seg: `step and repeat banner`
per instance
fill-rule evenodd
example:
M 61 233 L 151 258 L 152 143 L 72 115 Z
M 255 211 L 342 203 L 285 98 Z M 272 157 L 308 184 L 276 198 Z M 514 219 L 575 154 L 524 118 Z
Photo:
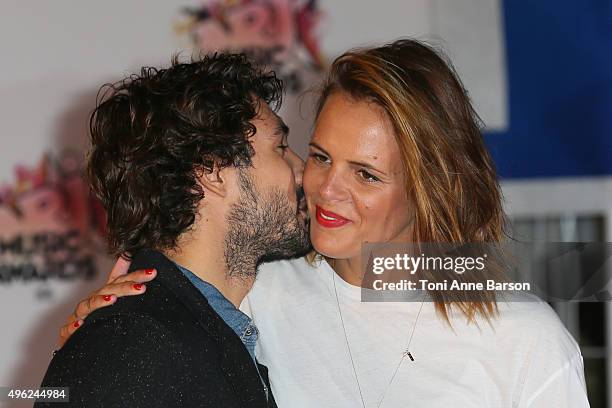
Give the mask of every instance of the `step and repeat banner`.
M 390 0 L 373 2 L 294 0 L 173 1 L 110 1 L 100 2 L 5 0 L 0 18 L 0 48 L 2 52 L 2 73 L 0 77 L 0 128 L 2 144 L 0 151 L 0 323 L 4 329 L 0 341 L 0 385 L 25 387 L 38 385 L 57 344 L 58 329 L 78 301 L 103 283 L 113 260 L 106 257 L 104 211 L 91 196 L 81 175 L 88 142 L 87 123 L 100 85 L 115 81 L 144 66 L 165 66 L 177 51 L 187 58 L 202 51 L 235 50 L 244 52 L 275 70 L 286 84 L 286 96 L 280 113 L 291 128 L 290 143 L 304 156 L 312 123 L 312 108 L 318 82 L 331 60 L 345 50 L 356 46 L 380 44 L 406 35 L 427 40 L 445 50 L 455 64 L 489 132 L 507 132 L 509 122 L 507 68 L 502 3 L 490 0 Z

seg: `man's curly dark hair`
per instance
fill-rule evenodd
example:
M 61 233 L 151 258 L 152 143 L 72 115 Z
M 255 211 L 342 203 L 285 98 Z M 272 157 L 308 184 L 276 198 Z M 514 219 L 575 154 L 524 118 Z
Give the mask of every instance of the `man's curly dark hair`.
M 215 166 L 221 168 L 231 166 L 242 167 L 250 165 L 254 152 L 249 139 L 257 131 L 250 121 L 256 117 L 259 103 L 264 101 L 276 111 L 281 105 L 282 85 L 273 72 L 265 72 L 256 67 L 243 54 L 215 54 L 187 63 L 182 63 L 174 56 L 171 66 L 165 70 L 145 66 L 139 73 L 114 84 L 107 84 L 101 88 L 95 109 L 90 119 L 91 147 L 87 168 L 88 177 L 94 192 L 102 202 L 107 212 L 108 240 L 111 253 L 128 257 L 143 248 L 170 249 L 176 248 L 178 237 L 192 226 L 195 220 L 198 204 L 205 196 L 197 177 Z

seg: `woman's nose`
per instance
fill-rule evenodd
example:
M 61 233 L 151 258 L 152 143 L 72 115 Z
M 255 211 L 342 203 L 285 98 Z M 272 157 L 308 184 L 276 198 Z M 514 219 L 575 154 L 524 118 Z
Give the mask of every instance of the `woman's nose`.
M 331 166 L 324 174 L 324 178 L 320 186 L 319 191 L 320 197 L 328 201 L 340 201 L 345 200 L 348 194 L 345 187 L 345 184 L 342 180 L 341 174 L 335 169 Z

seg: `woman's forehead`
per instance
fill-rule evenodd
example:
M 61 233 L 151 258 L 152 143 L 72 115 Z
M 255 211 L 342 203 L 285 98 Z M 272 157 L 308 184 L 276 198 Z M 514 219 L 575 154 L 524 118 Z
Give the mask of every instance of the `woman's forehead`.
M 350 98 L 341 93 L 330 95 L 317 119 L 313 136 L 313 143 L 328 145 L 330 149 L 335 148 L 348 151 L 357 152 L 373 156 L 387 156 L 398 149 L 393 126 L 385 111 L 379 106 L 371 102 L 361 101 Z

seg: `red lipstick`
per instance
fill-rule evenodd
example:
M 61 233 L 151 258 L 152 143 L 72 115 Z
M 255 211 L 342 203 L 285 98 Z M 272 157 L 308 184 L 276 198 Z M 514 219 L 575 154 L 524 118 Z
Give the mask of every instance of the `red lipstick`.
M 343 226 L 351 221 L 335 213 L 328 211 L 324 210 L 317 205 L 316 208 L 316 219 L 319 224 L 324 227 L 329 228 L 335 228 Z

